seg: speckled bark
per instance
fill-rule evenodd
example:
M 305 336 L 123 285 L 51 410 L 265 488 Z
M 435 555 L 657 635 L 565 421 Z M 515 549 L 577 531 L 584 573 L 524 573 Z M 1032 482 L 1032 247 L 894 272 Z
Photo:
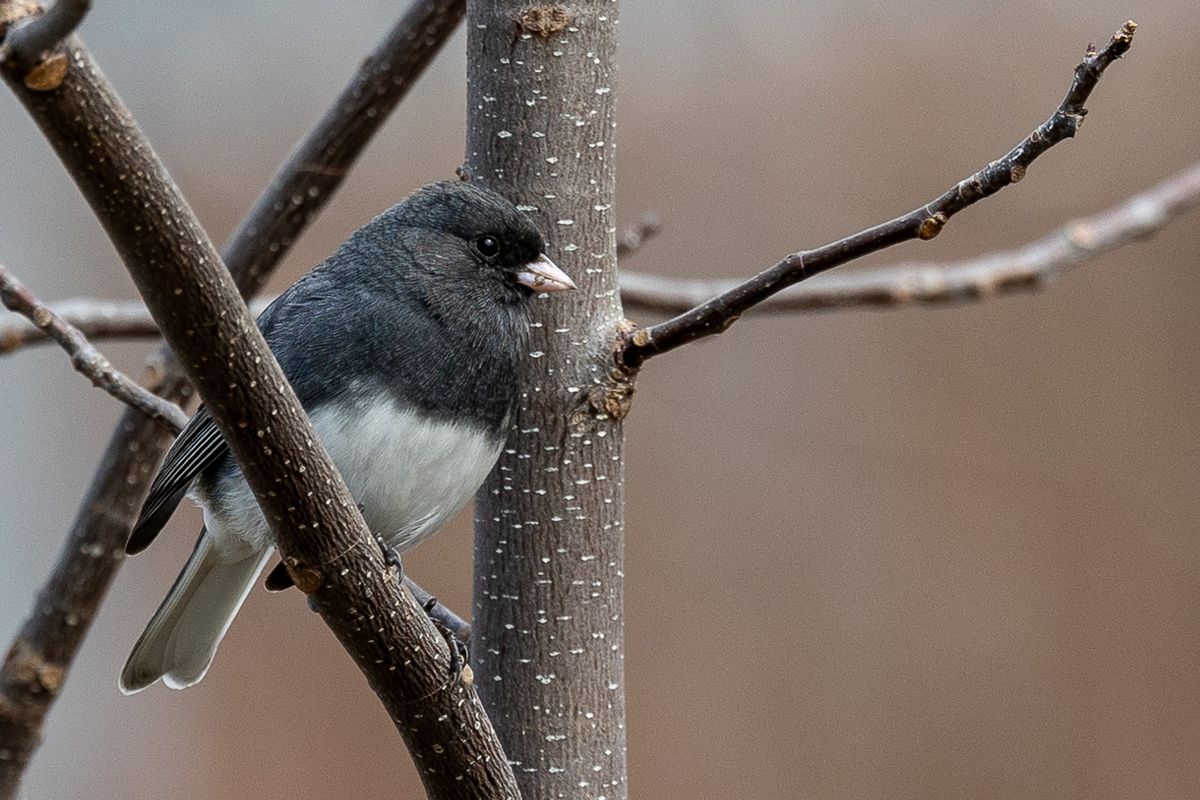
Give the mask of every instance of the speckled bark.
M 472 657 L 481 694 L 517 774 L 524 798 L 622 798 L 627 796 L 623 659 L 623 434 L 620 419 L 626 406 L 626 387 L 613 381 L 613 344 L 622 321 L 615 271 L 614 127 L 617 3 L 606 0 L 543 6 L 507 1 L 468 3 L 469 115 L 467 166 L 472 178 L 500 191 L 535 215 L 548 239 L 548 254 L 580 284 L 578 293 L 538 306 L 521 411 L 502 459 L 477 497 Z
M 448 649 L 409 594 L 399 592 L 349 495 L 333 469 L 209 239 L 129 115 L 78 41 L 70 40 L 59 58 L 67 67 L 56 85 L 30 92 L 28 77 L 6 68 L 4 78 L 37 121 L 113 240 L 161 330 L 201 393 L 256 493 L 301 586 L 315 598 L 322 615 L 362 670 L 407 743 L 431 798 L 517 797 L 515 781 L 473 689 L 449 683 Z M 116 433 L 83 514 L 87 528 L 98 518 L 109 542 L 86 552 L 84 561 L 65 558 L 6 660 L 0 697 L 0 796 L 14 796 L 22 768 L 36 744 L 41 718 L 59 688 L 87 620 L 62 605 L 75 602 L 90 616 L 102 595 L 148 474 L 157 462 L 156 442 L 143 439 L 136 424 Z M 88 592 L 78 597 L 74 579 Z M 138 459 L 142 445 L 150 452 Z

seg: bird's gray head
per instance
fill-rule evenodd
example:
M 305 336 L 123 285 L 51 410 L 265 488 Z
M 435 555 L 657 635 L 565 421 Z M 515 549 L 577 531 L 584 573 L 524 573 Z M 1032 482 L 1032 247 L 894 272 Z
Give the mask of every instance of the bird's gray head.
M 366 226 L 364 233 L 371 229 L 401 245 L 412 256 L 413 278 L 448 289 L 483 292 L 501 302 L 520 302 L 535 293 L 575 289 L 575 284 L 544 254 L 545 242 L 532 219 L 499 194 L 476 184 L 446 181 L 425 186 Z

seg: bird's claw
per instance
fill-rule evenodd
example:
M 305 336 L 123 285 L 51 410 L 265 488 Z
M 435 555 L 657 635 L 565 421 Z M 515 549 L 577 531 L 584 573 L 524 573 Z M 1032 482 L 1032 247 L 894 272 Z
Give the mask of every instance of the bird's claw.
M 451 686 L 459 683 L 464 678 L 464 669 L 469 657 L 469 647 L 452 630 L 441 623 L 432 613 L 438 603 L 437 598 L 431 596 L 423 605 L 424 610 L 432 623 L 446 641 L 450 655 L 450 664 Z
M 404 578 L 404 572 L 400 554 L 397 549 L 389 545 L 381 534 L 373 534 L 376 541 L 382 552 L 385 564 L 389 569 L 390 572 L 394 573 L 398 584 L 403 582 Z

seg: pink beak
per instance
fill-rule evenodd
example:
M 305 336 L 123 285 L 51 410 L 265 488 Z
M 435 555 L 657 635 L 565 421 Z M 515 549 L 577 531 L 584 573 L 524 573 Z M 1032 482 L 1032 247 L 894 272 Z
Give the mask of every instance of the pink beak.
M 530 288 L 536 292 L 554 292 L 574 290 L 578 288 L 571 278 L 549 259 L 545 254 L 541 254 L 538 258 L 524 265 L 516 274 L 517 282 Z

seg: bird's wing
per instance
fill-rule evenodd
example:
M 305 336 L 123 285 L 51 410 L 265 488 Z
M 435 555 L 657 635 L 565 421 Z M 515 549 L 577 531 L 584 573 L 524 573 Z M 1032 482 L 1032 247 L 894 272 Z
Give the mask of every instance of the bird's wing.
M 168 452 L 153 483 L 125 548 L 127 554 L 137 554 L 148 547 L 172 514 L 198 475 L 229 451 L 223 437 L 205 407 L 201 407 L 180 434 Z M 264 310 L 256 321 L 273 352 L 281 338 L 296 334 L 289 322 L 313 313 L 314 308 L 322 307 L 328 278 L 311 271 L 286 290 Z M 279 358 L 285 373 L 293 382 L 295 372 L 303 367 L 303 359 L 308 358 L 306 348 L 294 348 L 291 353 L 293 359 Z M 308 408 L 314 398 L 298 389 L 302 405 Z
M 125 548 L 127 555 L 139 553 L 150 545 L 184 496 L 197 475 L 224 455 L 228 450 L 222 435 L 206 409 L 201 407 L 181 432 L 169 450 L 148 494 Z

